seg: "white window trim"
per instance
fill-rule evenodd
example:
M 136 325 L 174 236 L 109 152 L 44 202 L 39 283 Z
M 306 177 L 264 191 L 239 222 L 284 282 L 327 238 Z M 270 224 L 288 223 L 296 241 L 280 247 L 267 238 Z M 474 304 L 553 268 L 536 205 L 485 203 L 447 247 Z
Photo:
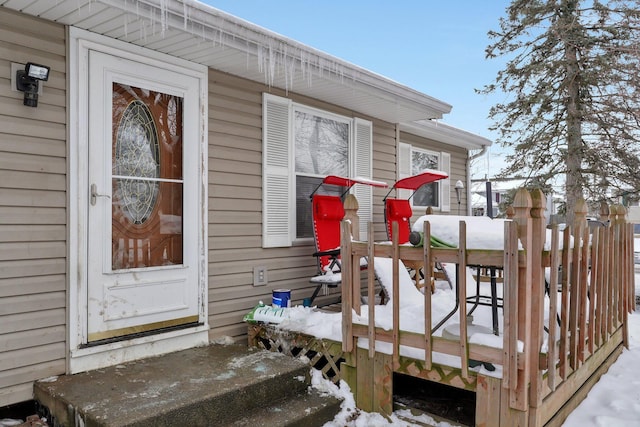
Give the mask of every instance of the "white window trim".
M 372 123 L 364 119 L 347 117 L 294 102 L 287 98 L 263 93 L 263 228 L 263 247 L 288 247 L 297 243 L 308 242 L 308 238 L 300 239 L 296 238 L 295 187 L 295 152 L 294 129 L 295 111 L 300 111 L 350 124 L 349 145 L 349 177 L 359 176 L 372 179 Z M 373 204 L 372 190 L 369 186 L 359 185 L 350 189 L 359 201 L 360 237 L 366 238 L 367 223 L 372 221 Z
M 438 170 L 442 171 L 450 175 L 450 153 L 444 151 L 440 152 L 427 149 L 403 142 L 399 142 L 397 149 L 397 176 L 398 180 L 410 176 L 412 168 L 412 151 L 416 150 L 437 156 L 438 158 Z M 451 201 L 450 186 L 450 177 L 442 180 L 438 181 L 439 195 L 439 207 L 432 207 L 434 211 L 446 212 L 450 212 Z M 407 198 L 413 193 L 409 190 L 399 190 L 398 197 Z M 411 205 L 413 208 L 413 199 L 411 199 Z M 416 206 L 416 208 L 423 208 L 423 206 Z

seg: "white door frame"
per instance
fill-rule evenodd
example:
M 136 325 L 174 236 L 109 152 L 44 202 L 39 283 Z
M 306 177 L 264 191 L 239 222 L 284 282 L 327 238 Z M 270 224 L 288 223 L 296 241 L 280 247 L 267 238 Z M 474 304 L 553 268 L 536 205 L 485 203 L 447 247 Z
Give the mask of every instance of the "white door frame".
M 203 66 L 76 28 L 71 26 L 68 33 L 69 47 L 68 91 L 69 97 L 68 130 L 69 134 L 68 155 L 68 180 L 69 184 L 68 219 L 69 234 L 68 243 L 68 332 L 67 371 L 73 373 L 113 365 L 127 361 L 188 348 L 208 343 L 207 242 L 207 107 L 208 103 L 207 68 Z M 145 63 L 195 77 L 199 82 L 199 104 L 197 109 L 200 113 L 198 139 L 199 150 L 198 161 L 199 166 L 198 213 L 199 232 L 197 245 L 198 285 L 198 308 L 199 326 L 96 346 L 87 347 L 87 259 L 89 190 L 87 161 L 88 155 L 88 59 L 90 50 L 100 51 L 115 56 L 138 61 L 142 58 Z

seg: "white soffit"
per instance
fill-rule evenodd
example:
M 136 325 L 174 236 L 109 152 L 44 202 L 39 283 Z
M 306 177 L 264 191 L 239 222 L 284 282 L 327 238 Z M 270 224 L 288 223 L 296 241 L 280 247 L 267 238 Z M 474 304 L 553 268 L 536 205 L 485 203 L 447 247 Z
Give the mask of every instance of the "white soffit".
M 356 112 L 394 123 L 400 123 L 433 118 L 440 118 L 451 110 L 451 105 L 357 66 L 194 0 L 0 0 L 0 5 L 51 21 L 81 28 L 201 64 L 224 72 L 348 108 Z
M 451 145 L 464 148 L 468 150 L 480 149 L 492 145 L 492 141 L 488 139 L 461 129 L 451 126 L 435 120 L 421 120 L 411 123 L 404 123 L 400 124 L 400 130 L 405 132 Z

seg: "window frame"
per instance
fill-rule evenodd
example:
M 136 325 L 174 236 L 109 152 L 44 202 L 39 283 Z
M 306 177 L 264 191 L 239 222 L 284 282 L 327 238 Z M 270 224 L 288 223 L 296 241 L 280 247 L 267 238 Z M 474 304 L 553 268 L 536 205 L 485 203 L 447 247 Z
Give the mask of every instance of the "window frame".
M 437 160 L 436 163 L 437 163 L 436 167 L 430 169 L 441 170 L 442 162 L 441 157 L 441 152 L 437 152 L 432 150 L 414 146 L 412 145 L 410 149 L 410 169 L 412 175 L 418 173 L 413 171 L 413 153 L 416 152 L 423 153 L 428 155 L 435 156 Z M 426 208 L 430 206 L 435 210 L 440 210 L 442 205 L 441 185 L 439 181 L 432 182 L 426 185 L 436 185 L 436 191 L 437 205 L 419 205 L 414 203 L 415 199 L 415 192 L 411 195 L 410 203 L 412 207 L 421 208 Z
M 397 147 L 397 177 L 400 179 L 413 175 L 412 171 L 413 151 L 416 150 L 438 156 L 438 167 L 435 169 L 445 172 L 450 176 L 451 164 L 451 153 L 444 151 L 439 151 L 427 148 L 407 142 L 399 141 Z M 436 207 L 432 206 L 432 210 L 440 212 L 450 212 L 451 201 L 450 186 L 450 177 L 437 181 L 439 206 Z M 411 197 L 410 202 L 413 210 L 415 206 L 414 212 L 427 207 L 427 206 L 414 205 L 412 195 L 414 191 L 402 189 L 397 191 L 397 197 L 407 199 Z
M 297 122 L 296 113 L 299 112 L 345 124 L 348 126 L 347 137 L 347 157 L 346 161 L 347 165 L 347 176 L 353 177 L 354 165 L 352 152 L 354 119 L 320 109 L 308 106 L 300 103 L 292 102 L 292 112 L 293 124 L 292 133 L 291 137 L 293 141 L 292 147 L 293 149 L 293 172 L 292 191 L 296 202 L 292 215 L 293 228 L 292 243 L 297 244 L 311 243 L 314 240 L 313 235 L 309 237 L 298 237 L 298 231 L 297 227 L 298 221 L 298 215 L 297 202 L 298 198 L 297 189 L 298 177 L 301 176 L 309 178 L 314 178 L 323 179 L 326 175 L 318 174 L 314 174 L 297 171 L 296 161 L 298 153 L 296 143 L 296 120 Z M 329 174 L 338 174 L 333 172 Z

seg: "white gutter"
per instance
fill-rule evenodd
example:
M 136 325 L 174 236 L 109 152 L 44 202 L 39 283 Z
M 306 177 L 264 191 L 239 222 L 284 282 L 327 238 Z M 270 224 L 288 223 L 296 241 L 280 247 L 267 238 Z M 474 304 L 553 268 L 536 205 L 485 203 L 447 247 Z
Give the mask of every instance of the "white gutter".
M 488 146 L 492 145 L 492 141 L 488 139 L 464 130 L 437 121 L 427 120 L 421 120 L 410 123 L 400 123 L 400 130 L 408 133 L 427 138 L 454 146 L 464 148 L 468 150 L 484 149 L 485 151 Z
M 482 146 L 481 151 L 479 152 L 469 156 L 469 161 L 471 161 L 482 156 L 487 152 L 488 146 L 484 145 L 486 146 Z

